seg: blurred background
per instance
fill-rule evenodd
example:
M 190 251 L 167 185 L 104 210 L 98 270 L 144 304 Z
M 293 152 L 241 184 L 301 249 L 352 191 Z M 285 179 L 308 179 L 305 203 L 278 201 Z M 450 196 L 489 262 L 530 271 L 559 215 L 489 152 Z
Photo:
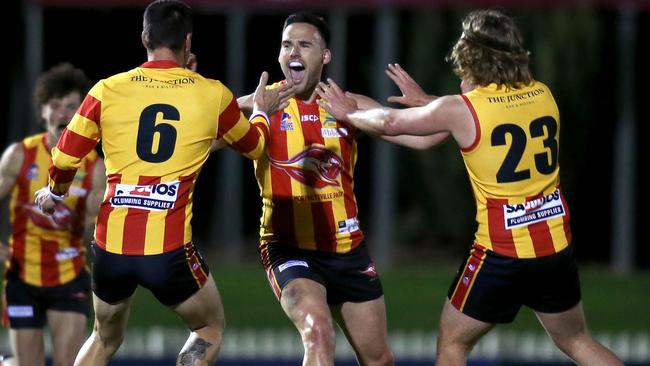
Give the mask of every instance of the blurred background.
M 650 1 L 582 0 L 569 1 L 411 0 L 186 0 L 195 10 L 193 52 L 198 56 L 200 74 L 224 81 L 237 96 L 253 92 L 262 71 L 269 71 L 272 81 L 283 79 L 277 60 L 284 17 L 297 10 L 309 10 L 324 17 L 331 26 L 333 61 L 324 71 L 344 88 L 383 101 L 399 92 L 384 73 L 387 63 L 398 62 L 432 95 L 459 93 L 459 81 L 444 58 L 460 34 L 461 19 L 474 8 L 500 6 L 515 17 L 522 30 L 535 78 L 549 85 L 559 105 L 562 122 L 560 157 L 562 184 L 571 209 L 573 236 L 580 267 L 588 321 L 603 340 L 636 364 L 650 364 L 650 316 L 646 309 L 650 294 L 650 247 L 642 240 L 643 208 L 648 204 L 640 172 L 648 163 L 642 140 L 649 128 L 641 121 L 650 73 L 647 41 L 650 30 Z M 384 281 L 392 339 L 407 360 L 429 362 L 435 351 L 435 332 L 439 310 L 454 272 L 473 237 L 475 205 L 458 147 L 450 140 L 428 151 L 411 151 L 361 136 L 355 186 L 362 225 Z M 251 162 L 226 149 L 211 155 L 197 182 L 193 233 L 220 285 L 232 336 L 225 338 L 226 359 L 251 359 L 300 359 L 300 342 L 269 291 L 258 259 L 257 242 L 261 204 Z M 31 102 L 32 85 L 40 72 L 66 60 L 81 68 L 95 81 L 137 66 L 147 60 L 140 38 L 145 0 L 11 0 L 4 3 L 5 79 L 0 143 L 2 148 L 38 130 Z M 509 362 L 504 353 L 528 362 L 566 362 L 553 349 L 530 313 L 522 313 L 515 323 L 478 346 L 473 362 L 490 361 L 503 366 Z M 186 335 L 175 318 L 171 317 L 143 291 L 131 321 L 135 339 L 142 339 L 141 345 L 121 350 L 123 357 L 163 358 L 174 354 Z M 352 356 L 343 341 L 338 350 L 343 363 Z M 3 218 L 0 240 L 6 241 L 9 221 Z M 7 202 L 2 202 L 2 218 L 7 217 Z

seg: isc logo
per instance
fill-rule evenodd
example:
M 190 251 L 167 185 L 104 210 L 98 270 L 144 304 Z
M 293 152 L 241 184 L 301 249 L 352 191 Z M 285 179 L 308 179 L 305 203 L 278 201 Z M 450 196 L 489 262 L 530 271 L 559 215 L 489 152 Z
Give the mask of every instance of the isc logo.
M 311 114 L 307 115 L 302 115 L 301 118 L 301 122 L 314 122 L 319 121 L 319 117 L 316 115 Z

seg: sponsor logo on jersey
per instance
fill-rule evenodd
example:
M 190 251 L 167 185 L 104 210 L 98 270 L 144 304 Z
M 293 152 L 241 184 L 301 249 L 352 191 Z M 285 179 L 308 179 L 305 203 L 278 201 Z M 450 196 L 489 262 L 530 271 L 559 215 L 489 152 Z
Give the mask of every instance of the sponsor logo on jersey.
M 518 227 L 527 226 L 539 222 L 545 221 L 549 219 L 566 215 L 566 211 L 562 202 L 560 190 L 556 189 L 555 191 L 547 195 L 533 199 L 524 203 L 516 204 L 507 204 L 503 206 L 505 226 L 506 230 Z
M 307 114 L 305 115 L 301 115 L 301 122 L 317 122 L 320 120 L 319 116 L 312 114 Z
M 70 248 L 65 248 L 58 251 L 55 255 L 55 259 L 60 262 L 63 261 L 72 259 L 80 255 L 80 251 L 78 248 L 68 247 Z
M 309 267 L 308 263 L 306 261 L 298 260 L 290 260 L 278 266 L 278 271 L 282 272 L 288 268 L 296 266 Z
M 39 173 L 39 168 L 38 164 L 34 163 L 32 163 L 29 168 L 27 172 L 27 179 L 31 181 L 34 180 L 38 179 Z
M 333 152 L 320 145 L 314 145 L 287 160 L 278 160 L 268 157 L 272 166 L 285 172 L 293 179 L 305 185 L 316 188 L 323 188 L 329 186 L 339 186 L 340 184 L 337 179 L 343 169 L 343 160 Z
M 280 122 L 280 130 L 283 131 L 290 131 L 294 130 L 294 128 L 293 123 L 291 119 L 291 115 L 285 112 L 283 112 Z
M 326 138 L 329 137 L 333 137 L 335 138 L 348 136 L 348 132 L 346 128 L 322 128 L 321 130 L 322 136 Z
M 359 223 L 358 218 L 354 217 L 349 219 L 339 221 L 338 224 L 338 228 L 337 232 L 340 233 L 349 233 L 354 232 L 359 230 Z
M 137 208 L 155 211 L 160 211 L 173 208 L 178 197 L 178 193 L 180 182 L 176 181 L 173 182 L 161 183 L 149 185 L 116 184 L 115 195 L 109 199 L 113 207 L 124 207 Z

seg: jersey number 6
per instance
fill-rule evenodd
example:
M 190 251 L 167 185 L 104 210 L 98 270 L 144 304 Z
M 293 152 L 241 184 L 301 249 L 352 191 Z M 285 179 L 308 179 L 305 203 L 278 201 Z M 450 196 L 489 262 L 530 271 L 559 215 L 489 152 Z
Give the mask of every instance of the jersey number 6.
M 146 107 L 142 112 L 140 116 L 137 138 L 136 152 L 139 158 L 145 161 L 153 163 L 160 163 L 169 159 L 173 154 L 177 136 L 177 130 L 169 123 L 162 122 L 156 123 L 158 115 L 162 113 L 162 119 L 169 121 L 180 121 L 180 112 L 174 107 L 167 104 L 154 104 Z M 158 142 L 156 151 L 154 153 L 154 139 L 158 133 Z

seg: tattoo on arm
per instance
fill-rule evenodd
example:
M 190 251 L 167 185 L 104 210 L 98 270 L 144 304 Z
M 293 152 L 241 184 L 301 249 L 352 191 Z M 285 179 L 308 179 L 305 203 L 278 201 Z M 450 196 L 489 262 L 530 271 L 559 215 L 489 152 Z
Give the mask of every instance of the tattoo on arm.
M 206 349 L 213 345 L 209 342 L 201 338 L 197 338 L 180 352 L 178 359 L 178 365 L 185 366 L 192 366 L 197 365 L 197 361 L 206 361 Z

